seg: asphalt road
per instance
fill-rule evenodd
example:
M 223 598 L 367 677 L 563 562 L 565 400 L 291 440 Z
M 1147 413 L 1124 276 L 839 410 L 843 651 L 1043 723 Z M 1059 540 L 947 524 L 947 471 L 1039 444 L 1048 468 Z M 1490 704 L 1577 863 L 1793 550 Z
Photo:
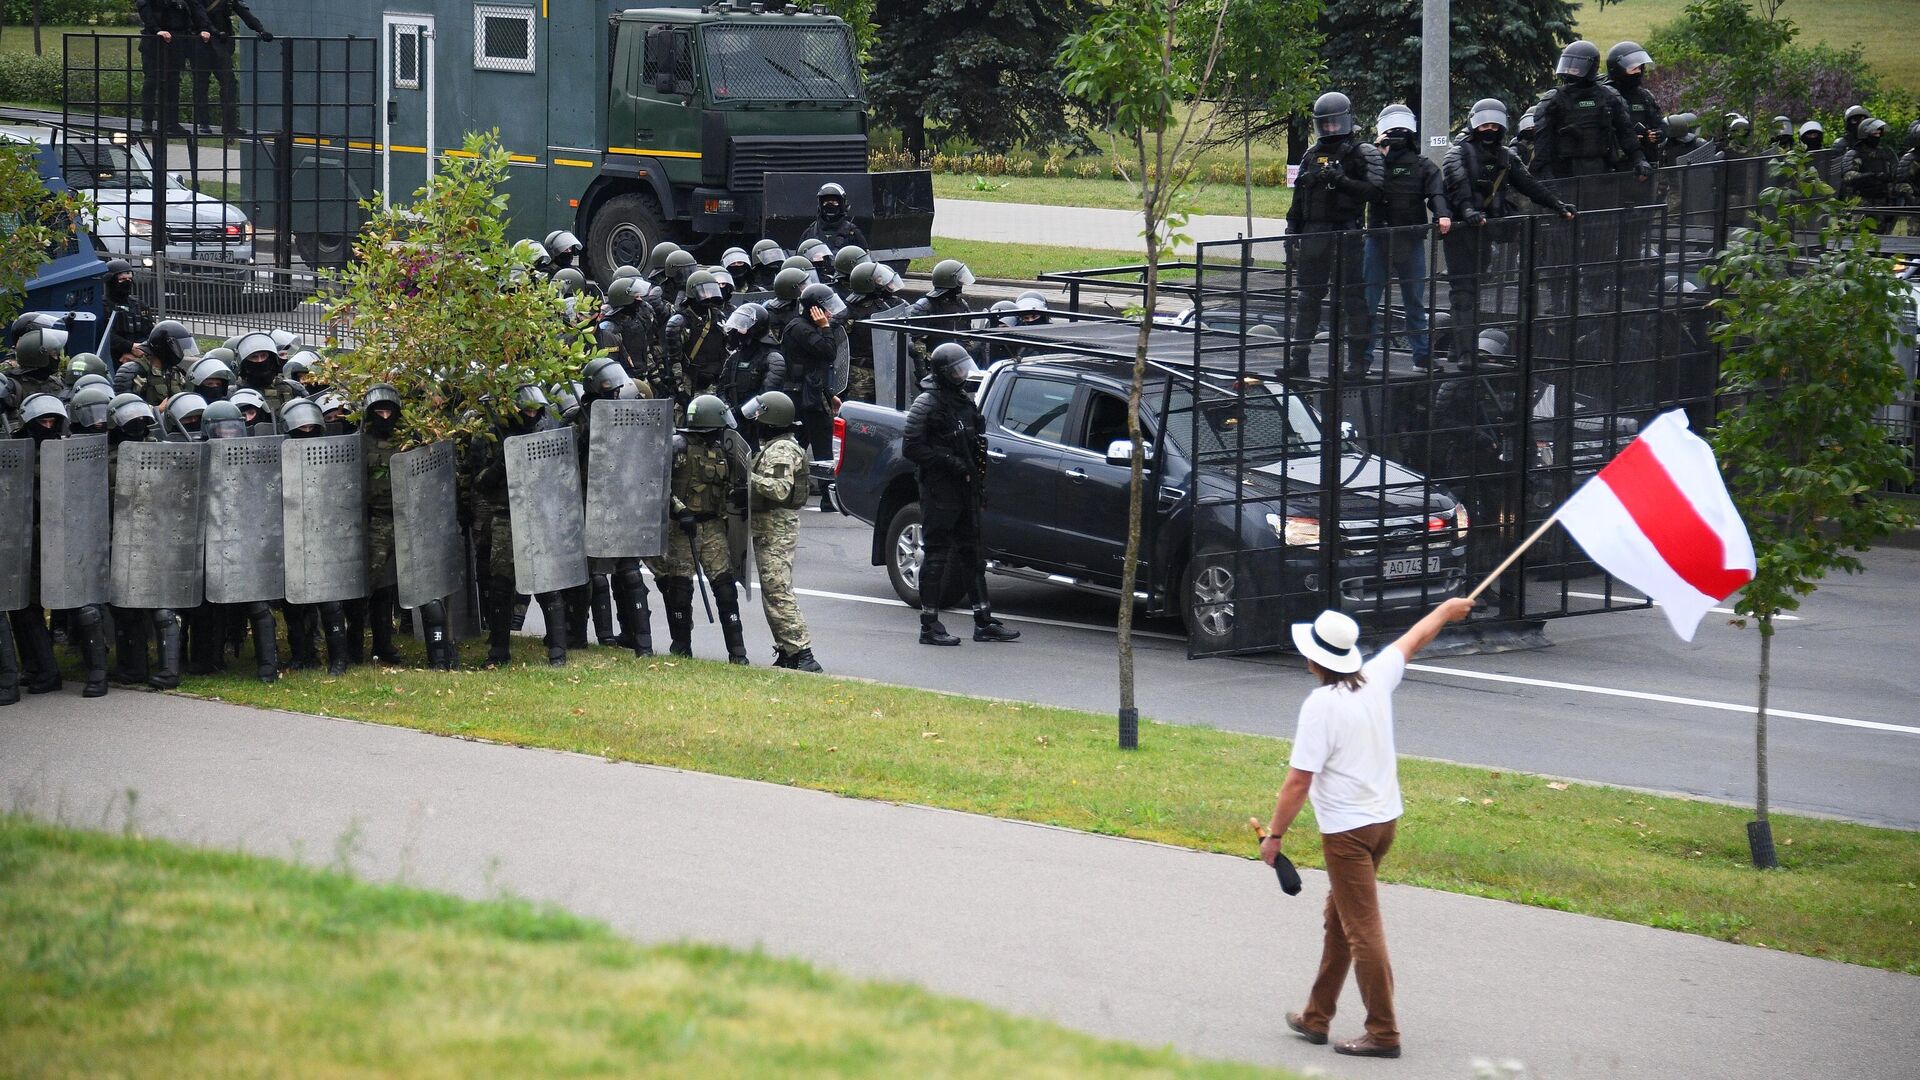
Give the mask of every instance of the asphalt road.
M 1402 753 L 1741 802 L 1752 800 L 1758 636 L 1710 615 L 1690 645 L 1674 636 L 1658 613 L 1649 609 L 1550 621 L 1551 648 L 1421 660 L 1398 694 L 1398 746 Z M 1828 581 L 1810 598 L 1798 621 L 1783 623 L 1775 641 L 1772 707 L 1826 718 L 1776 716 L 1770 725 L 1771 795 L 1775 807 L 1920 829 L 1920 660 L 1913 613 L 1920 608 L 1920 551 L 1884 549 L 1868 554 L 1865 575 Z M 917 686 L 1111 712 L 1116 706 L 1114 607 L 1104 598 L 993 577 L 997 607 L 1024 635 L 1018 643 L 939 649 L 917 645 L 917 616 L 894 598 L 883 569 L 869 565 L 870 531 L 851 517 L 806 513 L 796 576 L 818 659 L 831 672 Z M 1138 699 L 1145 718 L 1288 736 L 1310 679 L 1292 655 L 1188 661 L 1178 623 L 1148 619 L 1136 649 Z M 755 663 L 771 653 L 756 603 L 745 617 Z M 697 618 L 696 650 L 710 656 L 721 652 L 718 631 Z

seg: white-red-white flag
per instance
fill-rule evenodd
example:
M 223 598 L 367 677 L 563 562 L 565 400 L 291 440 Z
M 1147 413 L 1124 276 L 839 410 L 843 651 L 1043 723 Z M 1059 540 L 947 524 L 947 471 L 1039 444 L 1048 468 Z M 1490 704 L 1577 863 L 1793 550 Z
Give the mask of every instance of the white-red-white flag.
M 1758 567 L 1749 535 L 1729 495 L 1710 446 L 1690 430 L 1685 413 L 1675 410 L 1658 416 L 1616 458 L 1576 491 L 1558 514 L 1561 523 L 1596 563 L 1659 604 L 1676 633 L 1689 642 L 1706 612 L 1751 581 Z

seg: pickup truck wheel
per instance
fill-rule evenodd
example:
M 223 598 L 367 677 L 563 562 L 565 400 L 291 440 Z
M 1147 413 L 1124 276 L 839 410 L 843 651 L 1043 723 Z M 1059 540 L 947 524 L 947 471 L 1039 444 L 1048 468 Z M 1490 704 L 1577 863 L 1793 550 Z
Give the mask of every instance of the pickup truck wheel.
M 351 254 L 351 244 L 344 235 L 330 233 L 295 234 L 294 240 L 295 252 L 310 269 L 345 267 Z
M 1183 570 L 1181 580 L 1181 615 L 1190 637 L 1203 648 L 1224 646 L 1234 638 L 1237 625 L 1235 597 L 1237 584 L 1231 557 L 1218 553 L 1204 551 L 1194 557 Z
M 603 287 L 610 283 L 613 271 L 623 264 L 644 268 L 652 247 L 667 235 L 652 197 L 638 193 L 627 193 L 610 198 L 596 211 L 589 228 L 587 248 L 592 273 Z
M 906 605 L 918 609 L 921 605 L 920 587 L 924 556 L 921 507 L 916 501 L 902 506 L 894 515 L 888 527 L 885 546 L 886 565 L 890 582 L 896 594 Z M 956 587 L 950 579 L 948 593 L 941 606 L 947 606 L 957 601 L 964 590 L 964 586 Z

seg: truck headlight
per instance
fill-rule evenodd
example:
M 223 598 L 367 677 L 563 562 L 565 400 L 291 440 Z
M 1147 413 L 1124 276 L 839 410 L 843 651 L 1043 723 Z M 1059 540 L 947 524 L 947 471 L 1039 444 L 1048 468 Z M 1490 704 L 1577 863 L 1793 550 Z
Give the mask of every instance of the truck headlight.
M 1289 546 L 1317 547 L 1321 539 L 1321 529 L 1319 519 L 1309 516 L 1284 516 L 1277 513 L 1267 513 L 1264 518 L 1277 537 Z
M 1470 519 L 1467 507 L 1462 503 L 1457 505 L 1454 514 L 1454 521 L 1457 539 L 1464 541 L 1467 537 L 1470 527 Z

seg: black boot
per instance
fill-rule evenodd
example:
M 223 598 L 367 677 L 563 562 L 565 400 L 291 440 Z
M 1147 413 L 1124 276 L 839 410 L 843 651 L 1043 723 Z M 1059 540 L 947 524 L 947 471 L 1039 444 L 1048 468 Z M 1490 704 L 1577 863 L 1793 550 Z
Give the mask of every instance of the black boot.
M 537 595 L 536 599 L 541 609 L 546 629 L 544 638 L 549 666 L 557 667 L 566 665 L 568 649 L 567 607 L 565 595 L 560 592 L 550 592 Z
M 734 578 L 730 574 L 711 579 L 716 607 L 720 615 L 720 621 L 730 664 L 746 666 L 750 663 L 744 643 L 744 635 L 739 608 L 739 594 Z
M 368 599 L 362 598 L 340 602 L 340 606 L 344 614 L 346 659 L 353 665 L 365 663 L 365 636 L 368 612 Z
M 513 622 L 515 601 L 511 582 L 503 578 L 494 578 L 489 589 L 490 610 L 488 619 L 489 647 L 487 662 L 488 667 L 497 667 L 510 663 L 511 626 Z
M 289 641 L 289 654 L 288 669 L 296 671 L 307 670 L 318 666 L 316 612 L 311 605 L 286 604 L 283 608 Z
M 270 684 L 276 682 L 278 677 L 278 648 L 276 627 L 271 608 L 265 601 L 251 603 L 247 616 L 253 637 L 256 666 L 256 677 L 263 683 Z
M 558 608 L 564 620 L 564 644 L 571 649 L 585 649 L 589 647 L 588 624 L 593 598 L 593 590 L 588 583 L 557 593 L 562 603 Z M 542 603 L 543 614 L 547 611 L 547 605 Z M 554 629 L 550 622 L 548 630 Z
M 811 648 L 807 647 L 798 650 L 786 658 L 785 666 L 793 670 L 815 673 L 820 673 L 824 670 L 812 653 Z
M 174 609 L 155 609 L 151 615 L 156 643 L 157 662 L 147 682 L 152 688 L 165 690 L 176 688 L 180 682 L 184 630 L 181 617 Z
M 345 604 L 341 602 L 327 602 L 319 605 L 323 632 L 326 643 L 329 674 L 333 676 L 344 675 L 353 661 Z
M 104 697 L 108 692 L 108 648 L 102 610 L 99 605 L 86 605 L 76 612 L 74 627 L 86 669 L 86 680 L 81 696 L 89 698 Z
M 224 621 L 220 616 L 220 611 L 215 605 L 204 604 L 187 614 L 187 630 L 188 674 L 204 677 L 225 669 L 225 636 Z
M 29 694 L 42 694 L 60 690 L 63 684 L 54 654 L 53 640 L 42 610 L 37 606 L 30 607 L 11 613 L 15 640 L 22 667 L 22 681 Z
M 612 646 L 618 644 L 620 636 L 614 624 L 614 610 L 610 577 L 604 573 L 591 576 L 591 614 L 595 641 L 601 646 Z
M 146 685 L 149 677 L 148 645 L 151 633 L 150 612 L 136 609 L 116 609 L 112 614 L 116 653 L 116 664 L 109 672 L 109 680 L 126 685 Z
M 426 643 L 428 665 L 432 670 L 447 671 L 455 669 L 458 665 L 456 650 L 447 628 L 444 602 L 435 600 L 420 606 L 419 612 Z
M 1009 642 L 1017 640 L 1021 636 L 1019 631 L 1009 629 L 1001 622 L 993 617 L 990 609 L 985 607 L 976 607 L 973 614 L 974 620 L 973 639 L 977 642 Z
M 663 582 L 663 594 L 670 637 L 670 654 L 677 656 L 692 657 L 691 638 L 693 621 L 692 606 L 693 580 L 683 577 L 671 577 Z
M 515 596 L 511 614 L 511 630 L 518 633 L 524 629 L 524 622 L 526 613 L 531 602 L 531 597 L 525 594 L 509 594 Z
M 639 657 L 653 656 L 647 590 L 641 570 L 636 566 L 617 570 L 611 583 L 620 624 L 619 644 L 630 649 Z
M 961 643 L 959 638 L 950 634 L 940 621 L 938 609 L 923 608 L 920 617 L 920 629 L 919 642 L 925 645 L 948 646 L 957 646 Z
M 397 586 L 386 586 L 375 590 L 369 601 L 369 617 L 372 637 L 372 653 L 374 658 L 388 664 L 398 664 L 403 661 L 394 642 L 393 614 L 397 604 Z
M 20 665 L 16 651 L 11 621 L 0 614 L 0 707 L 18 703 L 20 695 Z

